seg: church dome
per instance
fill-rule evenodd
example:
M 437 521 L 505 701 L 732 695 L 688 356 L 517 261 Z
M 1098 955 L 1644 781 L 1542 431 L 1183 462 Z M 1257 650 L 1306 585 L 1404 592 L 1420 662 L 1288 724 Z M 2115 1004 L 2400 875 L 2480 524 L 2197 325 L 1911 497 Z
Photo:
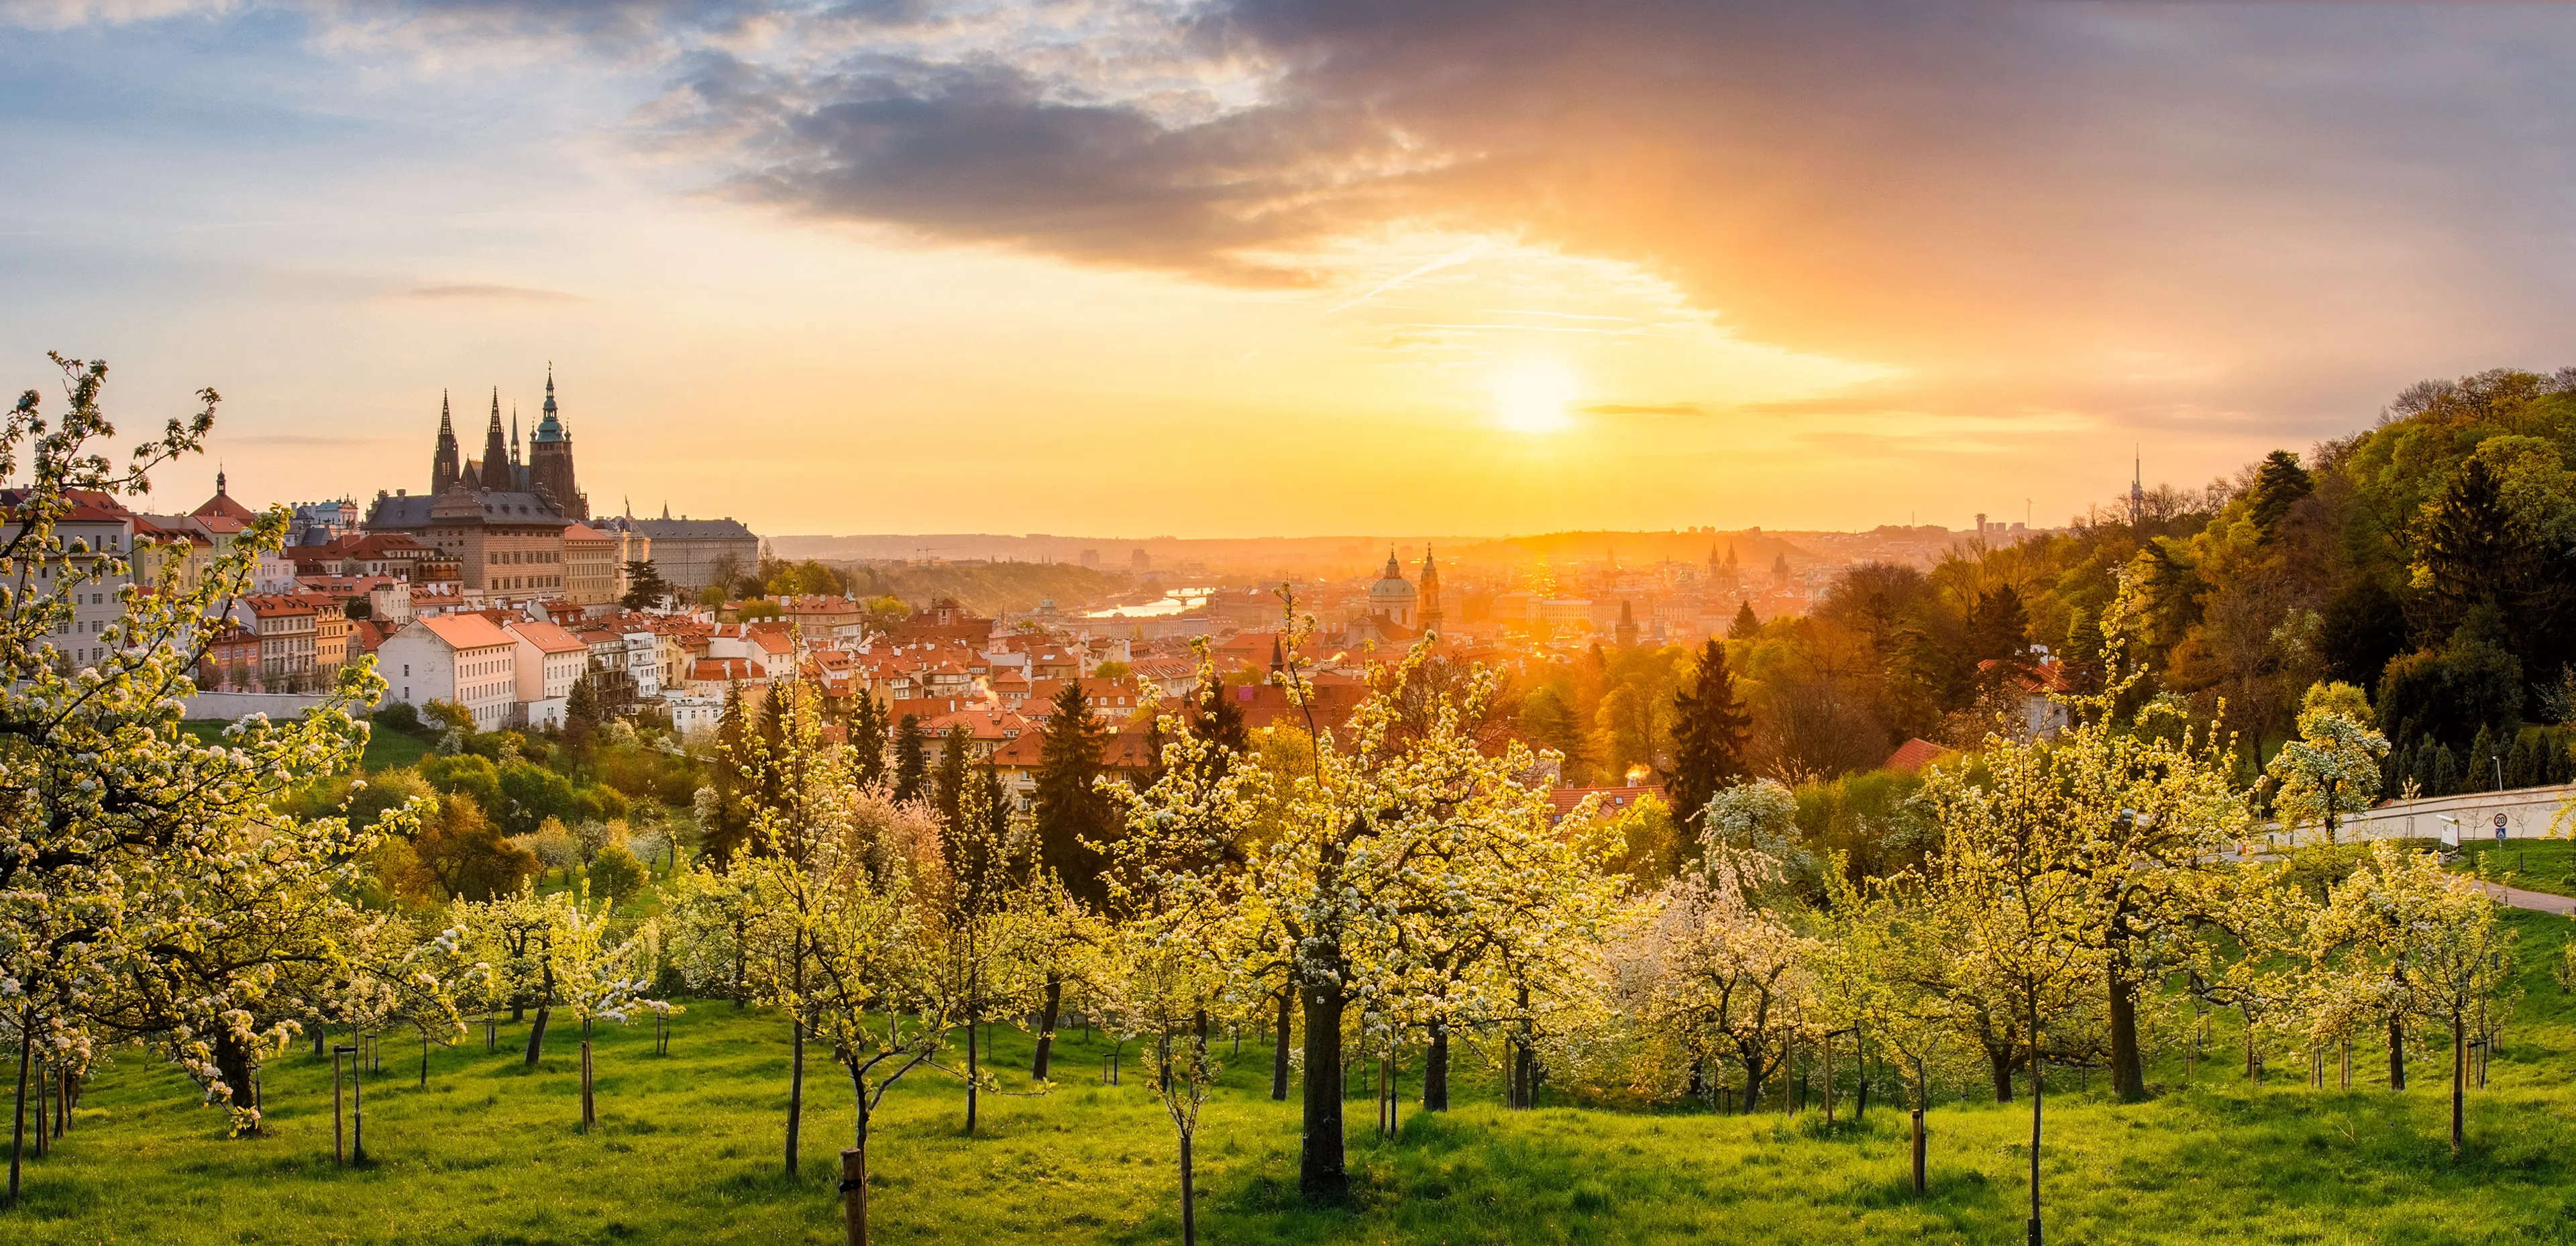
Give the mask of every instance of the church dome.
M 1368 593 L 1374 612 L 1392 614 L 1409 610 L 1416 604 L 1418 595 L 1415 586 L 1404 577 L 1396 557 L 1391 550 L 1382 578 L 1373 584 Z

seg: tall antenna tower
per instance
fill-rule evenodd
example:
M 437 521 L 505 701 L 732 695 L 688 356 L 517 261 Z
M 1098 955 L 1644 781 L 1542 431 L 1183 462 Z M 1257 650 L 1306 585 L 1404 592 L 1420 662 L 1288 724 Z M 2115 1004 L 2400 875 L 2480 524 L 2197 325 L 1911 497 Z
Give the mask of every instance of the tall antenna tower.
M 2142 478 L 2142 442 L 2135 447 L 2137 457 L 2133 459 L 2133 483 L 2130 491 L 2131 521 L 2135 524 L 2143 512 L 2144 496 Z

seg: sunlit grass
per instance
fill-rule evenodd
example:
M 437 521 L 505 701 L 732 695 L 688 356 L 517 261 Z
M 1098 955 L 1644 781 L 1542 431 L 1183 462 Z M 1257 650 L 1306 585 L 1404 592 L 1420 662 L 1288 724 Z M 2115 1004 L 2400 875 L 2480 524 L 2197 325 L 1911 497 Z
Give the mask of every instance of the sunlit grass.
M 235 1142 L 174 1071 L 128 1049 L 100 1074 L 60 1150 L 28 1167 L 28 1206 L 0 1219 L 0 1242 L 838 1242 L 835 1154 L 851 1130 L 847 1081 L 820 1055 L 808 1065 L 805 1172 L 791 1181 L 778 1172 L 786 1086 L 786 1031 L 772 1016 L 699 1003 L 676 1022 L 672 1055 L 654 1056 L 649 1025 L 600 1033 L 598 1130 L 578 1129 L 573 1036 L 560 1028 L 540 1068 L 524 1070 L 514 1046 L 526 1027 L 503 1027 L 503 1050 L 438 1050 L 420 1090 L 417 1046 L 391 1039 L 367 1086 L 367 1167 L 332 1166 L 328 1063 L 298 1050 L 266 1071 L 271 1136 Z M 1267 1099 L 1268 1048 L 1247 1040 L 1210 1109 L 1199 1149 L 1203 1228 L 1210 1242 L 2021 1241 L 2027 1106 L 1958 1101 L 1952 1086 L 1931 1113 L 1931 1195 L 1917 1202 L 1908 1191 L 1903 1114 L 1876 1103 L 1865 1124 L 1825 1129 L 1820 1116 L 1620 1112 L 1560 1107 L 1504 1113 L 1489 1078 L 1465 1072 L 1457 1111 L 1437 1118 L 1408 1105 L 1400 1139 L 1376 1141 L 1365 1091 L 1350 1105 L 1356 1194 L 1348 1207 L 1311 1208 L 1296 1196 L 1297 1109 Z M 2548 979 L 2567 923 L 2519 913 L 2527 999 L 2485 1090 L 2471 1092 L 2468 1153 L 2446 1152 L 2446 1062 L 2418 1059 L 2407 1095 L 2386 1092 L 2377 1051 L 2356 1053 L 2357 1090 L 2313 1092 L 2282 1052 L 2263 1091 L 2246 1086 L 2225 1019 L 2189 1081 L 2178 1058 L 2158 1068 L 2160 1096 L 2138 1107 L 2108 1102 L 2101 1077 L 2052 1071 L 2044 1168 L 2053 1242 L 2557 1242 L 2568 1232 L 2576 1182 L 2576 1092 L 2565 1088 L 2576 1046 L 2568 1001 Z M 989 1096 L 979 1137 L 962 1137 L 963 1090 L 935 1074 L 897 1088 L 870 1150 L 880 1242 L 1148 1242 L 1177 1238 L 1172 1133 L 1129 1053 L 1123 1086 L 1099 1084 L 1102 1042 L 1074 1028 L 1062 1041 L 1054 1094 Z M 1026 1089 L 1027 1036 L 1003 1029 L 997 1055 L 1007 1091 Z

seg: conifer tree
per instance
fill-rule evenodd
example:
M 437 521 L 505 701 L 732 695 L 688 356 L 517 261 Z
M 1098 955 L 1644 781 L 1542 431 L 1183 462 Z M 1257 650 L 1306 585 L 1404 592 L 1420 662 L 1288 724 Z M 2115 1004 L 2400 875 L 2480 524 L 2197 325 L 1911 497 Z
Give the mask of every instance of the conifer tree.
M 1732 640 L 1750 640 L 1758 636 L 1761 624 L 1750 603 L 1747 599 L 1740 603 L 1739 609 L 1728 630 L 1728 638 Z
M 869 693 L 863 692 L 858 695 L 848 725 L 848 736 L 853 752 L 853 773 L 861 787 L 883 784 L 887 778 L 888 725 L 886 708 Z
M 1090 845 L 1108 841 L 1111 811 L 1095 786 L 1105 748 L 1106 731 L 1091 711 L 1079 681 L 1069 681 L 1055 699 L 1044 726 L 1036 796 L 1036 828 L 1039 866 L 1056 874 L 1071 897 L 1094 908 L 1106 900 L 1103 858 Z
M 952 725 L 942 738 L 942 749 L 934 779 L 933 800 L 943 827 L 953 832 L 962 828 L 970 773 L 968 756 L 971 746 L 971 737 L 966 727 L 960 723 Z
M 1674 817 L 1694 826 L 1711 798 L 1722 788 L 1744 780 L 1750 773 L 1746 758 L 1752 718 L 1741 703 L 1723 643 L 1713 638 L 1704 643 L 1691 684 L 1675 691 L 1673 766 L 1666 782 Z
M 917 716 L 906 713 L 895 732 L 893 794 L 898 803 L 919 800 L 924 795 L 927 777 L 924 741 Z
M 627 561 L 624 567 L 629 586 L 619 603 L 627 610 L 638 611 L 657 607 L 676 591 L 661 576 L 653 562 L 649 559 Z

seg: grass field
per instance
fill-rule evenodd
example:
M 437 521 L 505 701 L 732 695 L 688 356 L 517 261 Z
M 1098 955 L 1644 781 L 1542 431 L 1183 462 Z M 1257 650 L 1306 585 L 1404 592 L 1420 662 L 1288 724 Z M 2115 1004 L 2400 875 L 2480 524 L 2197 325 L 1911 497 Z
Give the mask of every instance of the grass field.
M 269 1137 L 234 1142 L 176 1072 L 128 1049 L 98 1074 L 59 1150 L 29 1165 L 26 1207 L 0 1219 L 0 1243 L 839 1241 L 834 1155 L 851 1129 L 847 1081 L 825 1056 L 809 1061 L 804 1175 L 779 1174 L 787 1069 L 785 1031 L 774 1017 L 701 1004 L 675 1021 L 671 1055 L 652 1055 L 650 1026 L 604 1030 L 598 1045 L 600 1128 L 579 1130 L 573 1037 L 559 1028 L 539 1069 L 523 1068 L 507 1026 L 497 1054 L 480 1042 L 433 1053 L 428 1088 L 417 1088 L 419 1047 L 394 1037 L 366 1087 L 368 1166 L 333 1168 L 328 1062 L 299 1052 L 268 1067 Z M 1199 1146 L 1202 1226 L 1210 1242 L 2021 1241 L 2028 1108 L 1946 1100 L 1931 1112 L 1931 1196 L 1910 1197 L 1903 1114 L 1880 1107 L 1829 1132 L 1813 1110 L 1795 1118 L 1548 1108 L 1507 1114 L 1489 1080 L 1462 1072 L 1458 1110 L 1439 1117 L 1408 1109 L 1400 1138 L 1377 1142 L 1364 1090 L 1350 1112 L 1355 1195 L 1348 1207 L 1309 1208 L 1295 1196 L 1296 1108 L 1267 1100 L 1267 1046 L 1247 1041 L 1207 1114 Z M 2576 1233 L 2576 1011 L 2548 978 L 2568 923 L 2518 913 L 2527 995 L 2486 1089 L 2471 1092 L 2468 1153 L 2454 1161 L 2445 1148 L 2447 1061 L 2418 1061 L 2411 1092 L 2307 1090 L 2283 1053 L 2265 1090 L 2247 1087 L 2223 1025 L 2193 1081 L 2168 1060 L 2154 1102 L 2125 1108 L 2052 1073 L 2045 1171 L 2053 1242 L 2559 1242 Z M 1062 1043 L 1053 1094 L 989 1096 L 979 1136 L 962 1137 L 962 1089 L 934 1073 L 891 1094 L 871 1150 L 874 1220 L 881 1242 L 1149 1242 L 1177 1237 L 1172 1133 L 1130 1059 L 1124 1086 L 1099 1085 L 1101 1042 L 1073 1030 Z M 1004 1028 L 997 1037 L 1006 1090 L 1026 1088 L 1028 1037 Z M 2376 1082 L 2384 1065 L 2375 1051 L 2356 1054 L 2356 1072 Z
M 416 764 L 429 753 L 430 744 L 418 737 L 377 725 L 372 731 L 362 758 L 363 769 L 372 773 Z M 228 721 L 192 720 L 182 723 L 182 727 L 202 741 L 211 742 L 219 741 Z

